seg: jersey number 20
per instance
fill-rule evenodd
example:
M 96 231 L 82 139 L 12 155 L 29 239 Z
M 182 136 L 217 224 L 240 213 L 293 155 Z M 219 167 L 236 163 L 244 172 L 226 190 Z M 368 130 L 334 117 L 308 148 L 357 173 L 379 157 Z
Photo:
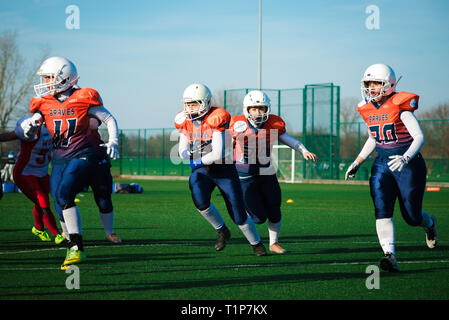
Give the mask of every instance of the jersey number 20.
M 394 123 L 386 123 L 386 124 L 369 126 L 369 129 L 371 133 L 378 143 L 386 143 L 386 144 L 395 142 L 397 141 L 397 137 Z

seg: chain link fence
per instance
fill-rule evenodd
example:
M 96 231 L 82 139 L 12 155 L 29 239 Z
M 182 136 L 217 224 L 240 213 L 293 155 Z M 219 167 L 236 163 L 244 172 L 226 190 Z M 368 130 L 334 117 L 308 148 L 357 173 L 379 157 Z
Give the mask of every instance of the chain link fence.
M 305 179 L 322 179 L 343 180 L 346 170 L 358 154 L 366 141 L 368 133 L 364 122 L 340 122 L 340 87 L 330 83 L 323 84 L 308 84 L 304 88 L 286 89 L 263 89 L 270 96 L 272 113 L 281 116 L 286 123 L 287 132 L 301 141 L 308 149 L 319 157 L 319 162 L 304 161 L 301 155 L 292 153 L 289 148 L 278 148 L 273 152 L 274 160 L 280 178 L 289 181 L 297 181 Z M 174 176 L 189 176 L 191 171 L 187 160 L 182 162 L 178 155 L 178 134 L 176 128 L 160 128 L 156 129 L 120 129 L 119 145 L 120 159 L 112 161 L 112 175 Z M 427 165 L 429 182 L 449 182 L 449 118 L 439 120 L 419 120 L 427 141 L 421 151 Z M 224 90 L 223 106 L 232 116 L 243 114 L 243 98 L 252 88 Z M 0 143 L 0 169 L 4 166 L 9 152 L 19 153 L 19 141 Z M 371 166 L 376 152 L 361 166 L 355 178 L 357 180 L 368 180 Z M 107 130 L 101 127 L 100 132 L 104 140 L 108 141 Z

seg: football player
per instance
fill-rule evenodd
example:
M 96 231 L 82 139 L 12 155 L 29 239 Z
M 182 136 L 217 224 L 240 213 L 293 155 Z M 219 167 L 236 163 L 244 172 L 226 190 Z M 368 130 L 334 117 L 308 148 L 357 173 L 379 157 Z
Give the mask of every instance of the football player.
M 232 160 L 226 162 L 224 150 L 225 130 L 231 118 L 229 113 L 220 107 L 211 107 L 211 91 L 203 84 L 192 84 L 184 90 L 182 102 L 184 107 L 182 111 L 177 114 L 175 120 L 175 125 L 180 134 L 179 147 L 179 153 L 182 159 L 189 159 L 192 172 L 189 179 L 189 185 L 194 205 L 200 213 L 212 226 L 219 234 L 214 248 L 219 251 L 224 249 L 230 237 L 230 232 L 217 209 L 211 201 L 212 190 L 217 186 L 223 196 L 228 212 L 232 220 L 240 229 L 253 248 L 255 255 L 260 256 L 267 255 L 266 250 L 258 234 L 252 219 L 246 214 L 238 175 Z
M 94 196 L 96 203 L 99 209 L 99 215 L 104 227 L 106 238 L 109 241 L 116 244 L 122 243 L 121 238 L 114 232 L 113 225 L 114 219 L 113 211 L 107 212 L 102 212 L 103 205 L 100 203 L 104 201 L 111 202 L 111 195 L 113 187 L 113 179 L 110 170 L 110 168 L 106 174 L 107 178 L 102 181 L 106 182 L 100 185 L 96 184 L 92 184 L 91 186 Z M 95 138 L 96 142 L 99 146 L 103 146 L 104 142 L 101 137 L 98 131 L 98 127 L 101 125 L 101 121 L 95 117 L 90 118 L 90 125 L 91 135 Z M 101 148 L 99 151 L 103 153 L 105 152 L 105 148 Z
M 68 251 L 60 270 L 66 270 L 72 264 L 83 262 L 86 258 L 83 245 L 80 213 L 75 203 L 75 197 L 87 185 L 98 186 L 99 195 L 96 199 L 102 213 L 112 212 L 113 208 L 110 199 L 111 188 L 103 187 L 109 184 L 110 170 L 110 163 L 108 156 L 115 160 L 118 156 L 118 129 L 116 120 L 104 106 L 99 94 L 96 90 L 89 88 L 80 88 L 76 86 L 79 77 L 75 65 L 66 58 L 58 57 L 51 57 L 43 62 L 37 73 L 40 78 L 40 83 L 34 86 L 37 97 L 32 97 L 30 111 L 34 114 L 25 133 L 28 137 L 34 132 L 44 120 L 53 140 L 53 157 L 50 184 L 51 193 L 61 210 L 61 218 L 68 233 Z M 105 145 L 106 152 L 102 151 L 95 138 L 91 133 L 89 127 L 90 116 L 96 117 L 107 125 L 109 140 Z
M 56 221 L 50 207 L 49 193 L 50 191 L 48 168 L 51 158 L 52 140 L 45 126 L 41 126 L 33 137 L 29 138 L 25 137 L 23 124 L 27 123 L 28 117 L 24 117 L 18 120 L 14 130 L 0 134 L 0 141 L 10 141 L 20 139 L 20 149 L 17 160 L 14 166 L 13 171 L 14 181 L 23 194 L 27 197 L 34 203 L 33 210 L 34 220 L 35 224 L 32 229 L 32 233 L 37 236 L 43 241 L 52 241 L 44 226 L 50 231 L 54 238 L 56 244 L 61 244 L 64 240 L 56 224 Z
M 255 90 L 248 92 L 243 101 L 243 115 L 232 117 L 229 128 L 232 133 L 234 144 L 234 158 L 243 191 L 246 210 L 256 224 L 261 224 L 268 220 L 269 242 L 269 250 L 275 253 L 282 254 L 287 251 L 278 244 L 281 225 L 281 191 L 278 180 L 270 159 L 272 146 L 279 141 L 302 154 L 306 160 L 317 161 L 317 156 L 307 150 L 303 144 L 286 132 L 285 124 L 281 117 L 271 114 L 271 105 L 269 97 L 263 91 Z
M 384 254 L 380 261 L 380 265 L 383 270 L 394 272 L 399 270 L 395 253 L 395 234 L 393 220 L 393 211 L 396 199 L 398 198 L 402 215 L 407 224 L 411 226 L 422 226 L 426 234 L 426 243 L 429 248 L 434 248 L 438 241 L 435 218 L 422 210 L 422 204 L 426 181 L 427 168 L 420 152 L 425 140 L 422 130 L 414 114 L 418 107 L 419 95 L 407 92 L 396 92 L 397 79 L 392 68 L 384 64 L 374 64 L 366 69 L 361 82 L 361 88 L 363 100 L 358 104 L 357 109 L 367 124 L 369 135 L 367 141 L 356 159 L 349 167 L 346 173 L 345 179 L 352 178 L 362 163 L 376 150 L 377 156 L 371 169 L 370 186 L 371 196 L 374 203 L 377 235 Z

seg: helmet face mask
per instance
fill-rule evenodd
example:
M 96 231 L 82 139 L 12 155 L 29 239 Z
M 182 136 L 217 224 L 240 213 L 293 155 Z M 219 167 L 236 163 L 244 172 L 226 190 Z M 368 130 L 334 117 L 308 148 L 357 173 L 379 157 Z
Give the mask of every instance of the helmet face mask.
M 258 127 L 262 125 L 267 121 L 271 111 L 271 103 L 269 97 L 263 92 L 259 90 L 255 90 L 248 93 L 245 97 L 243 103 L 243 112 L 248 121 L 254 126 Z M 256 108 L 260 109 L 265 108 L 265 113 L 250 113 L 250 108 Z
M 396 83 L 397 83 L 395 74 L 392 68 L 384 64 L 374 64 L 367 68 L 361 81 L 361 91 L 362 97 L 366 103 L 371 101 L 378 102 L 384 97 L 388 96 L 396 90 Z M 369 87 L 371 82 L 379 83 L 380 87 L 380 90 Z
M 201 118 L 209 112 L 211 108 L 211 99 L 212 95 L 208 87 L 204 85 L 200 84 L 192 84 L 186 88 L 184 92 L 182 101 L 184 108 L 184 112 L 189 120 L 193 121 Z
M 386 94 L 384 93 L 388 91 L 389 84 L 386 84 L 385 81 L 363 81 L 362 84 L 362 96 L 364 96 L 366 100 L 371 101 L 377 102 L 383 98 Z M 371 83 L 374 82 L 378 84 L 378 88 L 374 88 L 370 87 L 370 83 Z
M 44 61 L 37 72 L 40 79 L 40 83 L 35 85 L 34 88 L 35 92 L 38 97 L 42 97 L 48 95 L 54 95 L 67 90 L 76 85 L 79 78 L 75 65 L 70 61 L 64 58 L 58 57 L 53 57 Z
M 248 117 L 247 117 L 250 122 L 254 125 L 259 126 L 266 122 L 268 120 L 269 112 L 268 114 L 268 109 L 265 105 L 264 107 L 260 106 L 248 106 L 247 109 Z M 262 113 L 259 111 L 255 112 L 251 112 L 251 109 L 257 109 L 265 111 Z

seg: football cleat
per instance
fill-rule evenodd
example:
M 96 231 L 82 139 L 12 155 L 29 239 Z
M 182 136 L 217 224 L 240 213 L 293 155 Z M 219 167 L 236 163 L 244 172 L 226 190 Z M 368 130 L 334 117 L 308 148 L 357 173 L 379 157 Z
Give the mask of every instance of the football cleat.
M 65 270 L 69 268 L 72 264 L 78 264 L 84 262 L 86 259 L 86 255 L 82 251 L 75 249 L 68 249 L 67 252 L 66 257 L 60 269 Z
M 55 237 L 54 242 L 57 244 L 61 244 L 65 239 L 65 237 L 61 234 L 57 234 Z
M 215 246 L 216 251 L 220 251 L 224 249 L 226 245 L 226 240 L 227 242 L 230 238 L 231 237 L 230 230 L 225 226 L 226 227 L 222 230 L 218 230 L 218 235 L 217 240 Z
M 380 266 L 382 270 L 392 272 L 399 272 L 399 269 L 396 258 L 395 257 L 392 253 L 388 253 L 388 251 L 380 261 Z
M 278 243 L 273 243 L 275 244 L 270 245 L 269 249 L 270 251 L 271 252 L 279 254 L 283 254 L 286 253 L 286 250 L 281 247 Z
M 39 230 L 33 226 L 32 231 L 33 234 L 37 236 L 43 241 L 51 241 L 51 239 L 48 233 L 44 229 L 43 231 Z
M 121 243 L 122 241 L 119 236 L 115 233 L 110 233 L 112 234 L 106 234 L 106 239 L 111 242 L 117 244 Z
M 435 247 L 438 241 L 438 237 L 436 227 L 436 220 L 434 216 L 431 216 L 431 218 L 433 222 L 433 224 L 431 228 L 425 228 L 426 232 L 426 242 L 428 247 L 432 249 L 433 248 Z
M 255 245 L 252 245 L 253 249 L 254 252 L 256 256 L 266 256 L 267 254 L 267 252 L 265 247 L 262 242 L 260 242 Z

